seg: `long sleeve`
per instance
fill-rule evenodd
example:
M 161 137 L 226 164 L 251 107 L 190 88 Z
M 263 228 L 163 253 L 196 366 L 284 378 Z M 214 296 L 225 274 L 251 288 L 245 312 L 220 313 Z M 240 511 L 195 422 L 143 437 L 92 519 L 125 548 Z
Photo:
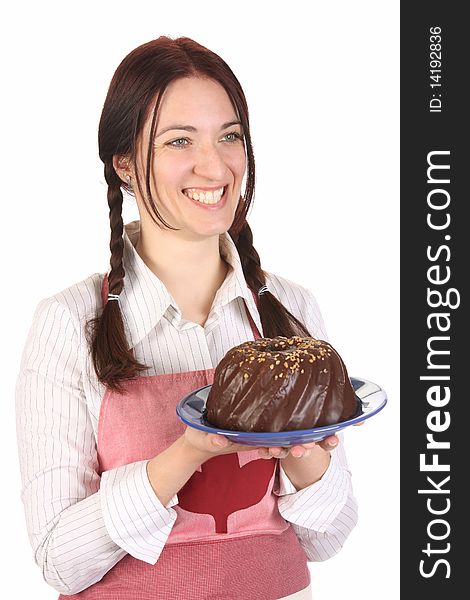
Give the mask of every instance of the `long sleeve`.
M 278 503 L 279 511 L 284 518 L 291 523 L 302 547 L 311 561 L 323 561 L 335 555 L 341 548 L 358 521 L 358 508 L 353 492 L 351 478 L 346 456 L 343 433 L 338 433 L 339 445 L 332 453 L 330 464 L 321 480 L 304 489 L 297 491 L 279 464 L 279 487 L 273 491 L 279 496 Z M 287 286 L 282 286 L 278 278 L 273 278 L 273 283 L 277 293 L 282 299 L 305 324 L 312 336 L 328 341 L 328 337 L 322 315 L 315 297 L 310 290 L 297 285 L 295 293 L 291 292 Z
M 279 496 L 278 505 L 280 513 L 287 521 L 291 522 L 299 540 L 310 561 L 323 561 L 335 555 L 341 548 L 357 522 L 357 503 L 354 497 L 351 482 L 351 474 L 348 468 L 344 446 L 343 434 L 339 432 L 338 437 L 340 442 L 337 448 L 333 451 L 329 467 L 321 479 L 317 482 L 301 490 L 297 491 L 279 463 L 279 486 L 273 491 Z
M 88 410 L 82 384 L 83 364 L 80 351 L 81 336 L 79 324 L 67 307 L 56 299 L 52 298 L 39 303 L 23 354 L 20 371 L 17 381 L 16 402 L 18 448 L 22 480 L 22 493 L 28 533 L 36 562 L 41 569 L 45 580 L 57 590 L 65 594 L 77 593 L 99 580 L 127 553 L 151 564 L 157 561 L 176 518 L 176 512 L 170 507 L 177 503 L 175 497 L 164 508 L 152 489 L 146 473 L 146 461 L 137 462 L 99 474 L 95 435 Z

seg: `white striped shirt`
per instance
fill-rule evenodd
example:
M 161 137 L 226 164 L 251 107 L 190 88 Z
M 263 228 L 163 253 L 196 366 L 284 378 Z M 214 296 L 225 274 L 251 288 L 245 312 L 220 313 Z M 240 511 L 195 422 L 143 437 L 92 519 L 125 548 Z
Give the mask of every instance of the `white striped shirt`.
M 36 311 L 24 351 L 17 383 L 17 429 L 22 482 L 22 492 L 28 531 L 35 559 L 48 583 L 63 594 L 74 594 L 99 581 L 126 553 L 151 564 L 156 564 L 176 517 L 177 494 L 163 507 L 150 485 L 146 471 L 147 461 L 140 461 L 98 474 L 97 447 L 97 429 L 101 403 L 105 390 L 94 372 L 85 335 L 85 323 L 96 314 L 101 304 L 102 274 L 94 274 L 85 280 L 41 302 Z M 218 291 L 204 326 L 183 319 L 180 309 L 164 285 L 144 263 L 134 248 L 138 235 L 138 221 L 126 226 L 124 256 L 125 279 L 120 301 L 128 340 L 138 360 L 150 367 L 143 375 L 156 375 L 214 368 L 230 348 L 254 337 L 244 308 L 245 303 L 260 333 L 262 327 L 252 294 L 246 283 L 236 247 L 227 233 L 220 236 L 220 252 L 230 267 L 224 282 Z M 358 519 L 344 449 L 341 443 L 333 453 L 329 468 L 319 482 L 297 492 L 281 467 L 279 488 L 275 490 L 281 515 L 291 523 L 310 561 L 324 560 L 337 553 Z M 326 340 L 325 328 L 316 302 L 310 291 L 284 278 L 268 274 L 267 287 L 307 328 L 313 336 Z

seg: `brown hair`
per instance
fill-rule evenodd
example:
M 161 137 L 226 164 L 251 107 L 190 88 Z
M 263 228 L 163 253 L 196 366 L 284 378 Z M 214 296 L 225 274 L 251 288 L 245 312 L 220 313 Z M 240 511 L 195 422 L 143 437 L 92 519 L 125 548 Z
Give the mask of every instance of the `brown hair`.
M 241 121 L 247 159 L 247 177 L 244 198 L 240 198 L 233 222 L 228 232 L 237 247 L 247 285 L 255 294 L 266 282 L 266 276 L 261 267 L 259 255 L 253 245 L 253 236 L 246 218 L 254 193 L 255 179 L 255 165 L 250 135 L 248 109 L 244 93 L 238 80 L 227 64 L 216 54 L 187 37 L 173 39 L 163 36 L 137 47 L 126 56 L 117 69 L 111 81 L 102 112 L 98 132 L 99 155 L 104 164 L 104 173 L 108 188 L 107 193 L 111 231 L 110 248 L 111 254 L 108 280 L 110 293 L 120 295 L 124 285 L 123 250 L 122 188 L 131 191 L 118 175 L 113 166 L 113 155 L 127 156 L 135 162 L 137 141 L 153 106 L 153 113 L 145 173 L 145 194 L 137 177 L 137 185 L 149 213 L 155 222 L 159 221 L 170 229 L 175 229 L 164 222 L 151 195 L 150 178 L 152 155 L 152 141 L 155 131 L 157 113 L 163 92 L 171 82 L 180 78 L 193 76 L 209 78 L 221 84 L 227 93 Z M 94 366 L 99 380 L 114 390 L 121 391 L 120 381 L 136 376 L 147 367 L 136 360 L 127 342 L 119 301 L 106 301 L 98 316 L 90 321 L 88 332 Z M 297 319 L 268 291 L 259 297 L 258 308 L 265 337 L 301 335 L 311 336 L 304 325 Z

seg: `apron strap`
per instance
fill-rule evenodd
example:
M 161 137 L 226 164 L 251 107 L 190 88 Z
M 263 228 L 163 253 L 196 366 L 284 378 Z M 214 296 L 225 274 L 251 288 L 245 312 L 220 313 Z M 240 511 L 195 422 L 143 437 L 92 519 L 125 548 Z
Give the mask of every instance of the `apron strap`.
M 251 315 L 246 305 L 245 307 L 245 311 L 249 320 L 252 331 L 254 335 L 254 339 L 256 340 L 262 337 L 262 334 L 259 332 L 257 327 L 253 320 Z M 257 310 L 258 308 L 258 297 L 256 293 L 251 290 L 250 290 L 252 293 Z M 258 313 L 259 315 L 259 310 Z
M 105 274 L 102 285 L 101 293 L 103 308 L 106 304 L 109 291 L 109 287 L 108 276 L 109 275 Z

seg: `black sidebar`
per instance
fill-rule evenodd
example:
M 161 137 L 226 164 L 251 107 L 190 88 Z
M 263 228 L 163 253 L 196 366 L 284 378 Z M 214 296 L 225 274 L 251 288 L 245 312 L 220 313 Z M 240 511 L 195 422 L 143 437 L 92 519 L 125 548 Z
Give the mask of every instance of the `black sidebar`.
M 468 407 L 470 403 L 469 291 L 470 261 L 470 155 L 468 150 L 469 126 L 470 23 L 464 16 L 465 2 L 446 1 L 401 2 L 401 382 L 401 597 L 405 600 L 421 597 L 426 600 L 469 597 L 470 563 L 467 546 L 470 542 L 470 420 Z

